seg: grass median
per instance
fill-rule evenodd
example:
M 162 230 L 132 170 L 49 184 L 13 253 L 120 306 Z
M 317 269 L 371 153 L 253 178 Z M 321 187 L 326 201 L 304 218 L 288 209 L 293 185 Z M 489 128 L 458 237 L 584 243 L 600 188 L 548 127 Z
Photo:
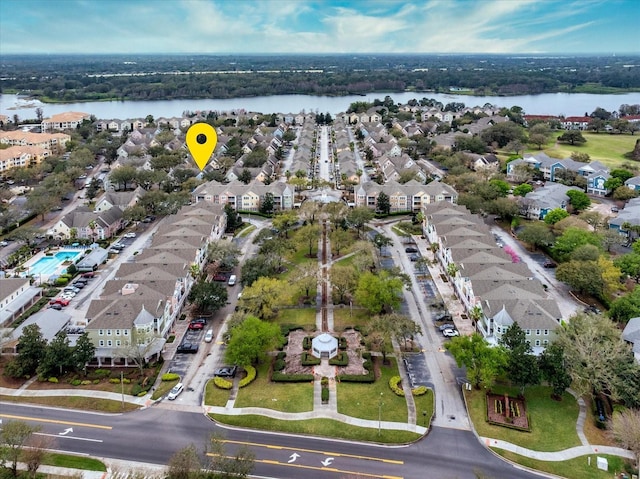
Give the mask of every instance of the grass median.
M 80 396 L 14 396 L 0 395 L 0 400 L 9 402 L 20 403 L 28 403 L 72 409 L 95 411 L 110 413 L 130 412 L 139 409 L 138 405 L 125 402 L 112 400 Z

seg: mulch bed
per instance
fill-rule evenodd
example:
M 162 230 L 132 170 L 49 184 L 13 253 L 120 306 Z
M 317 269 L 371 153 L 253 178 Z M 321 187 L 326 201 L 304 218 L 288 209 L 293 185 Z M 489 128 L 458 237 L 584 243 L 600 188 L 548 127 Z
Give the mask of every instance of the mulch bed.
M 525 400 L 517 397 L 510 397 L 505 398 L 505 395 L 500 395 L 491 393 L 487 393 L 486 398 L 488 423 L 526 430 L 530 430 Z M 510 411 L 508 417 L 506 413 L 507 402 Z

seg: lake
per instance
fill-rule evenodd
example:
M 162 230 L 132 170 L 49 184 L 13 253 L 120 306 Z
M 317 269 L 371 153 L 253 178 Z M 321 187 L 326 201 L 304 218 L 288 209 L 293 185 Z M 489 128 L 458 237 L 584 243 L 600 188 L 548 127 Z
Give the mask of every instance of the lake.
M 68 111 L 79 111 L 95 115 L 99 119 L 114 119 L 143 118 L 150 114 L 155 118 L 164 117 L 180 117 L 184 111 L 212 110 L 227 111 L 242 109 L 262 113 L 287 113 L 312 112 L 337 114 L 346 110 L 352 102 L 382 99 L 388 94 L 397 103 L 405 103 L 412 99 L 433 98 L 445 104 L 452 102 L 461 102 L 470 107 L 483 105 L 489 103 L 502 107 L 521 106 L 526 114 L 566 116 L 580 116 L 592 112 L 598 107 L 611 111 L 617 111 L 622 104 L 640 104 L 640 93 L 615 94 L 582 94 L 554 93 L 505 97 L 475 96 L 447 94 L 403 92 L 404 93 L 372 93 L 362 96 L 355 95 L 340 97 L 297 95 L 279 95 L 244 98 L 222 99 L 131 101 L 93 102 L 80 102 L 60 104 L 45 104 L 35 101 L 27 101 L 27 108 L 16 108 L 21 103 L 26 103 L 15 95 L 4 94 L 0 95 L 0 113 L 11 117 L 17 113 L 21 119 L 36 119 L 35 108 L 39 106 L 43 109 L 45 117 Z

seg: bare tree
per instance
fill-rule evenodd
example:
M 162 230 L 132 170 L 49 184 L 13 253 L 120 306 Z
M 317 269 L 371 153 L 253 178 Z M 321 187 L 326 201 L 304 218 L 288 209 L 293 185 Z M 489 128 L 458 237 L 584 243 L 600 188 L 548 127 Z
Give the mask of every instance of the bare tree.
M 0 435 L 0 464 L 10 470 L 11 477 L 18 477 L 17 465 L 26 447 L 34 432 L 38 431 L 39 428 L 30 425 L 23 421 L 9 421 L 4 423 Z M 5 465 L 9 463 L 8 467 Z
M 27 441 L 27 446 L 23 451 L 21 457 L 21 461 L 27 465 L 28 476 L 36 479 L 38 470 L 53 444 L 53 440 L 50 436 L 32 435 Z
M 195 445 L 192 444 L 178 451 L 170 458 L 168 468 L 167 479 L 190 479 L 193 473 L 200 470 L 202 467 Z
M 615 412 L 612 418 L 610 425 L 609 433 L 618 444 L 622 447 L 631 450 L 635 455 L 638 468 L 638 473 L 640 477 L 640 409 L 627 409 L 620 412 Z

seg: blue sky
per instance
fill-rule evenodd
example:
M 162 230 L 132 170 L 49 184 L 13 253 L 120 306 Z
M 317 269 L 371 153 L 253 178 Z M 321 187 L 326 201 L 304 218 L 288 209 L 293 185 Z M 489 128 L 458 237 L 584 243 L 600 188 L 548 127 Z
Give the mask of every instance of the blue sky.
M 383 0 L 95 0 L 1 0 L 0 5 L 0 54 L 19 53 L 368 53 L 538 53 L 544 54 L 640 53 L 640 0 Z

